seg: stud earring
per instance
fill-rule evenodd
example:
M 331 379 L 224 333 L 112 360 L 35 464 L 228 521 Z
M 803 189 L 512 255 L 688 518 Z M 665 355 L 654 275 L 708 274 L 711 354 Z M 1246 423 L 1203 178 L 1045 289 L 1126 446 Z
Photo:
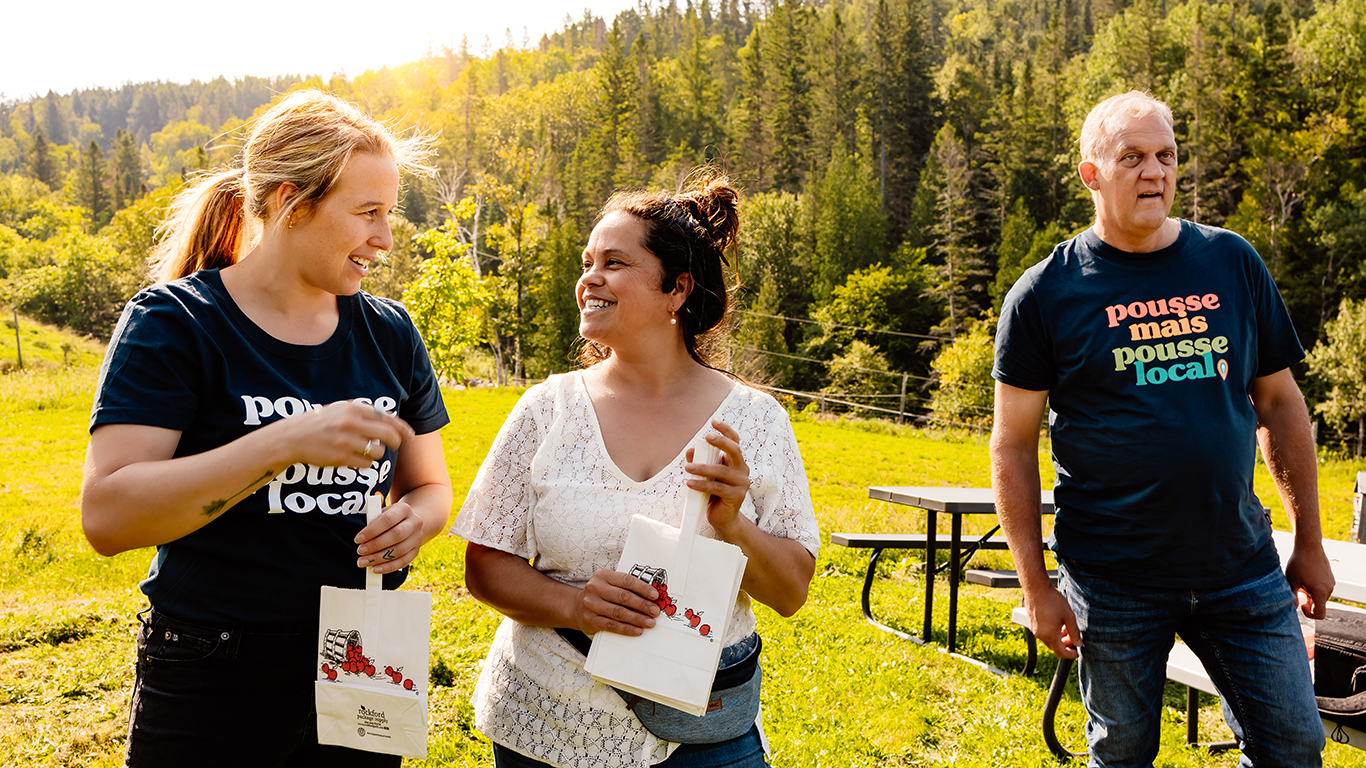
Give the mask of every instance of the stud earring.
M 671 311 L 670 315 L 671 315 L 670 321 L 671 325 L 676 325 L 677 323 L 676 311 Z

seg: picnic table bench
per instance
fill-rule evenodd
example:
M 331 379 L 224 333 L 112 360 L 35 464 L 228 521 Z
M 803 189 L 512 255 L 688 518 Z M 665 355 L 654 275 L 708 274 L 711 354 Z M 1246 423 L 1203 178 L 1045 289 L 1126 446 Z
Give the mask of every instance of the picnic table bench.
M 1219 695 L 1199 659 L 1189 647 L 1178 641 L 1174 644 L 1167 661 L 1166 678 L 1187 687 L 1187 743 L 1218 751 L 1238 747 L 1235 742 L 1198 743 L 1198 695 L 1199 691 Z M 1355 602 L 1366 603 L 1366 559 L 1358 550 L 1363 548 L 1359 545 L 1324 539 L 1324 545 L 1338 582 L 1334 596 Z M 1055 723 L 1056 712 L 1076 660 L 1060 659 L 1045 700 L 1041 723 L 1045 743 L 1056 756 L 1064 760 L 1087 753 L 1070 751 L 1057 739 Z M 1324 719 L 1325 735 L 1335 742 L 1366 750 L 1366 733 Z M 1037 658 L 1037 642 L 1028 629 L 1028 611 L 1023 605 L 1012 610 L 1012 622 L 1024 628 L 1028 657 L 1025 675 L 1032 674 Z M 1293 536 L 1289 532 L 1274 531 L 1273 536 L 1283 567 L 1293 548 Z M 1354 610 L 1340 603 L 1333 603 L 1334 607 Z

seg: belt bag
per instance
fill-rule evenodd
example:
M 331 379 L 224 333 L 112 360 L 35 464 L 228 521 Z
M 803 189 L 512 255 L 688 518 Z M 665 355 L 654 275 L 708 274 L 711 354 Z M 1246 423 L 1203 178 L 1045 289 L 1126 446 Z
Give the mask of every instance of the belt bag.
M 706 744 L 730 740 L 742 736 L 752 728 L 759 714 L 762 671 L 759 662 L 762 643 L 759 635 L 753 634 L 722 652 L 722 667 L 718 669 L 708 699 L 707 712 L 700 717 L 617 688 L 613 688 L 649 732 L 666 741 L 687 744 Z M 591 641 L 584 633 L 570 629 L 556 629 L 557 633 L 584 656 L 588 653 Z
M 1366 615 L 1330 608 L 1326 618 L 1316 622 L 1314 655 L 1315 691 L 1319 711 L 1323 717 L 1345 726 L 1366 731 Z

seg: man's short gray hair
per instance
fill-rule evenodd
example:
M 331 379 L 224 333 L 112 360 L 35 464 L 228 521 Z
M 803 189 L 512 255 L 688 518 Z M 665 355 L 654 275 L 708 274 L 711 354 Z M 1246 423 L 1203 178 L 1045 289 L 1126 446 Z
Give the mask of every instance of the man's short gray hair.
M 1113 138 L 1110 128 L 1114 119 L 1118 117 L 1138 118 L 1154 115 L 1160 116 L 1174 132 L 1174 120 L 1172 112 L 1168 105 L 1146 92 L 1135 90 L 1107 98 L 1092 109 L 1084 121 L 1079 138 L 1081 160 L 1097 163 L 1107 160 Z

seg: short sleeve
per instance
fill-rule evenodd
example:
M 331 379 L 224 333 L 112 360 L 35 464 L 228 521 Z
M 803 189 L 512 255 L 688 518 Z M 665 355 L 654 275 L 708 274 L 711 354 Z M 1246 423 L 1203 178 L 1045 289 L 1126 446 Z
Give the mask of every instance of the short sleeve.
M 439 430 L 450 422 L 436 375 L 423 339 L 405 310 L 399 307 L 403 322 L 411 340 L 412 348 L 409 382 L 407 386 L 409 396 L 401 407 L 400 416 L 411 425 L 417 434 L 425 434 Z
M 1248 264 L 1250 289 L 1257 321 L 1257 360 L 1255 376 L 1260 377 L 1270 375 L 1289 367 L 1303 359 L 1305 354 L 1281 294 L 1263 261 L 1252 246 L 1234 233 L 1243 246 Z
M 818 555 L 820 543 L 819 531 L 811 499 L 808 481 L 794 432 L 785 410 L 770 396 L 755 392 L 756 405 L 763 409 L 764 425 L 762 442 L 752 451 L 756 459 L 750 465 L 762 468 L 756 483 L 752 477 L 750 496 L 755 506 L 759 528 L 768 534 L 797 541 L 814 556 Z
M 995 339 L 995 357 L 991 377 L 1009 386 L 1032 391 L 1052 390 L 1056 375 L 1034 281 L 1036 272 L 1042 265 L 1027 272 L 1012 288 L 1004 301 Z
M 531 462 L 548 434 L 550 409 L 546 397 L 546 385 L 542 384 L 527 391 L 514 407 L 502 426 L 481 466 L 461 508 L 451 532 L 470 542 L 502 551 L 530 560 L 537 556 L 532 524 L 535 495 L 531 479 Z
M 144 290 L 126 305 L 109 343 L 99 374 L 91 415 L 89 429 L 112 423 L 138 424 L 182 431 L 192 422 L 198 407 L 198 397 L 204 378 L 203 359 L 190 326 L 193 321 L 185 307 L 165 293 Z

